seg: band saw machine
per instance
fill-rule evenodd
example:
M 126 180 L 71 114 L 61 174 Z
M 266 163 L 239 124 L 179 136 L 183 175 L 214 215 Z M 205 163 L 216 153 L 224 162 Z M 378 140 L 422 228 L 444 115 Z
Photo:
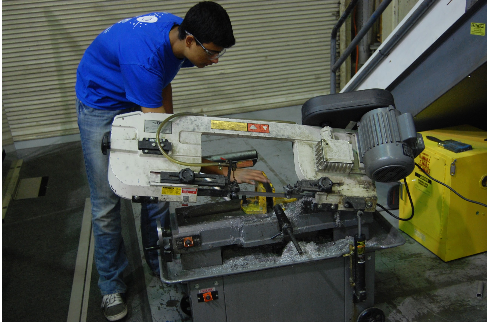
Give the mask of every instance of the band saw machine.
M 114 193 L 135 202 L 167 201 L 190 206 L 176 208 L 165 224 L 158 224 L 161 279 L 168 284 L 183 283 L 189 296 L 181 302 L 182 308 L 192 316 L 194 321 L 319 321 L 384 320 L 382 311 L 374 307 L 374 251 L 404 244 L 404 238 L 376 211 L 377 199 L 375 182 L 399 181 L 412 172 L 415 158 L 424 148 L 422 136 L 416 132 L 412 115 L 395 110 L 392 96 L 384 90 L 367 90 L 353 93 L 315 97 L 302 106 L 303 125 L 283 122 L 234 119 L 186 114 L 147 114 L 137 112 L 120 115 L 114 119 L 111 132 L 104 137 L 101 149 L 107 154 L 110 148 L 109 181 Z M 282 192 L 275 192 L 271 185 L 255 185 L 261 189 L 245 191 L 233 180 L 232 172 L 237 168 L 254 164 L 258 157 L 256 152 L 240 152 L 209 157 L 202 163 L 202 138 L 204 134 L 288 141 L 292 142 L 295 172 L 299 180 L 284 187 Z M 204 164 L 227 168 L 227 175 L 204 174 L 199 171 Z M 198 196 L 223 197 L 221 201 L 200 205 L 196 202 Z M 259 202 L 266 202 L 262 209 L 249 208 Z M 387 100 L 378 100 L 378 91 Z

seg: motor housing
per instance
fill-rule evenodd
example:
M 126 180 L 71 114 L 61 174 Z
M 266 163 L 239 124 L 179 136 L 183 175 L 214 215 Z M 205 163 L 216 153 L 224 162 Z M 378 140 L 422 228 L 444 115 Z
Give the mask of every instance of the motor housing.
M 359 149 L 360 157 L 365 168 L 366 175 L 375 181 L 382 182 L 394 182 L 402 179 L 409 175 L 414 169 L 414 158 L 420 154 L 425 147 L 423 141 L 422 135 L 416 132 L 412 115 L 409 113 L 402 113 L 392 106 L 372 110 L 363 115 L 358 125 Z

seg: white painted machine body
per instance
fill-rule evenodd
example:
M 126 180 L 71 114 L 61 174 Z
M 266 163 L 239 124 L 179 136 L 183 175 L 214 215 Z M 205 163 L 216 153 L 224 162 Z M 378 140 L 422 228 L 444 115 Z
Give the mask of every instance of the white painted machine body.
M 367 200 L 368 209 L 374 210 L 376 203 L 376 191 L 373 183 L 365 174 L 362 164 L 358 161 L 357 134 L 353 131 L 339 130 L 328 127 L 324 128 L 279 122 L 220 118 L 221 117 L 192 116 L 185 115 L 174 118 L 161 129 L 160 139 L 170 141 L 172 148 L 167 154 L 177 161 L 193 163 L 202 163 L 201 135 L 206 134 L 288 141 L 293 142 L 294 163 L 294 167 L 299 180 L 317 180 L 323 177 L 329 177 L 334 184 L 332 193 L 315 193 L 316 203 L 325 203 L 338 204 L 339 209 L 348 209 L 342 205 L 344 196 Z M 178 172 L 187 167 L 170 161 L 161 154 L 148 154 L 138 147 L 139 140 L 148 139 L 154 140 L 153 146 L 157 146 L 155 142 L 157 129 L 161 123 L 172 115 L 164 114 L 135 112 L 117 116 L 112 124 L 110 150 L 109 177 L 110 184 L 115 193 L 123 198 L 144 197 L 153 197 L 161 201 L 195 202 L 198 190 L 197 185 L 161 183 L 160 178 L 161 172 Z M 191 166 L 193 172 L 200 172 L 200 167 Z

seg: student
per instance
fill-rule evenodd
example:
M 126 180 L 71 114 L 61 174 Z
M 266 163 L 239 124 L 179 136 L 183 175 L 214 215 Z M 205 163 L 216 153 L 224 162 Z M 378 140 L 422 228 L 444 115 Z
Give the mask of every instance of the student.
M 171 82 L 181 67 L 204 67 L 217 63 L 226 50 L 235 44 L 231 22 L 226 11 L 217 3 L 207 1 L 198 3 L 187 12 L 184 19 L 165 12 L 157 12 L 122 20 L 102 32 L 85 51 L 77 70 L 76 93 L 76 103 L 82 147 L 90 190 L 93 230 L 95 241 L 95 261 L 100 278 L 98 283 L 102 296 L 102 306 L 105 317 L 110 321 L 122 319 L 128 313 L 124 295 L 127 289 L 121 274 L 128 264 L 121 233 L 120 198 L 112 191 L 108 182 L 108 156 L 101 154 L 100 144 L 104 133 L 109 132 L 115 115 L 140 110 L 145 113 L 173 113 Z M 144 247 L 155 245 L 157 238 L 154 225 L 156 218 L 163 219 L 168 213 L 168 203 L 143 204 L 141 208 L 141 229 Z M 233 176 L 240 183 L 268 182 L 260 170 L 237 169 Z M 146 260 L 152 271 L 159 276 L 159 265 L 157 251 L 145 254 Z M 227 174 L 227 169 L 210 168 L 206 170 L 202 168 L 204 172 Z

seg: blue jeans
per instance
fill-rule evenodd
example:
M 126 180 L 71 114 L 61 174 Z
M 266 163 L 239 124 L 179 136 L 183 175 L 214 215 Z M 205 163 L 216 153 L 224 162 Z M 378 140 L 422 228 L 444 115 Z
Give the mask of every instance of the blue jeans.
M 76 104 L 81 141 L 90 192 L 90 196 L 92 207 L 92 225 L 95 242 L 95 262 L 99 275 L 99 287 L 103 295 L 126 292 L 127 287 L 123 280 L 122 274 L 128 263 L 122 236 L 122 228 L 120 210 L 120 198 L 111 190 L 108 180 L 108 173 L 109 155 L 103 155 L 101 151 L 101 143 L 103 135 L 111 130 L 112 121 L 116 115 L 133 111 L 134 110 L 121 110 L 115 111 L 95 109 L 85 105 L 77 98 Z M 163 225 L 168 214 L 168 203 L 156 203 L 154 204 L 143 204 L 141 208 L 141 232 L 143 247 L 156 246 L 158 239 L 156 225 L 156 219 L 160 219 Z M 159 275 L 158 251 L 145 252 L 145 258 L 152 271 Z

